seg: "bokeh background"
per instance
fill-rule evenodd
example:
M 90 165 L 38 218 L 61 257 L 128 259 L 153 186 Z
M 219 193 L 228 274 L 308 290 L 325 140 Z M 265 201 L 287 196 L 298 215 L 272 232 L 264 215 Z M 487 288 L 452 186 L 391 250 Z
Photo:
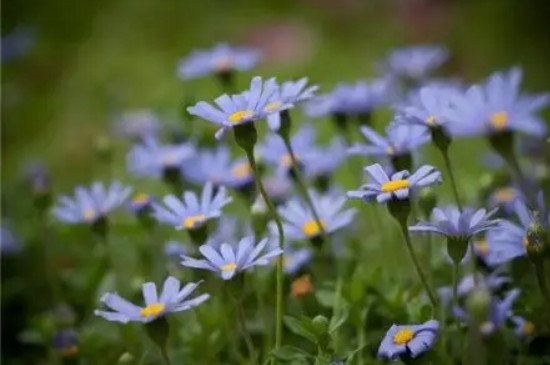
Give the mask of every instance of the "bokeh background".
M 18 0 L 2 1 L 2 52 L 8 54 L 4 37 L 23 29 L 19 55 L 2 60 L 2 219 L 7 217 L 21 236 L 33 235 L 24 230 L 32 202 L 21 185 L 22 175 L 28 164 L 38 160 L 47 166 L 52 176 L 54 193 L 67 193 L 76 185 L 115 176 L 131 185 L 132 179 L 125 170 L 124 158 L 128 147 L 112 143 L 113 121 L 125 110 L 150 108 L 159 114 L 169 130 L 190 130 L 184 106 L 200 99 L 210 100 L 221 92 L 215 80 L 203 79 L 184 83 L 176 77 L 177 61 L 195 48 L 208 48 L 221 41 L 259 47 L 264 53 L 264 62 L 251 73 L 238 75 L 238 87 L 245 87 L 254 74 L 282 79 L 308 76 L 326 92 L 338 81 L 353 81 L 378 75 L 377 63 L 393 48 L 413 44 L 435 43 L 447 46 L 452 56 L 440 72 L 442 76 L 456 76 L 467 82 L 479 81 L 494 71 L 520 65 L 524 70 L 524 88 L 532 92 L 550 90 L 550 47 L 549 6 L 546 0 L 519 1 L 515 0 L 287 0 L 269 1 L 221 0 Z M 483 141 L 457 141 L 451 150 L 462 189 L 472 197 L 485 168 L 481 160 L 486 147 Z M 79 270 L 75 262 L 85 262 L 87 253 L 57 246 L 57 250 L 73 260 L 68 264 L 61 255 L 58 263 Z M 97 154 L 98 150 L 113 145 L 113 166 L 107 169 Z M 134 233 L 129 232 L 127 241 L 119 244 L 119 254 L 126 255 Z M 23 309 L 15 301 L 12 313 L 3 307 L 2 316 L 18 316 Z M 17 282 L 8 288 L 16 292 L 22 288 L 33 290 L 32 284 Z M 378 127 L 388 122 L 388 114 L 377 117 Z M 3 326 L 3 341 L 15 335 Z M 404 260 L 392 258 L 392 267 L 398 269 Z M 442 162 L 427 148 L 426 158 Z M 389 253 L 378 250 L 377 257 L 387 259 Z M 62 232 L 63 240 L 70 240 L 72 233 Z M 41 297 L 37 295 L 36 302 L 29 306 L 40 307 Z M 11 323 L 17 331 L 21 322 L 14 319 Z M 105 324 L 95 332 L 113 328 Z M 71 283 L 70 269 L 64 279 Z M 34 265 L 32 256 L 26 264 Z

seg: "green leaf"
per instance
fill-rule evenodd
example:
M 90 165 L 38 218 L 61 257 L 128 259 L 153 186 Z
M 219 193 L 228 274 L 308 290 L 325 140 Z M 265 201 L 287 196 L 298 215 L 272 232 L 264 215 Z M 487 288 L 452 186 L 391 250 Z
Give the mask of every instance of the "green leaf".
M 332 333 L 331 334 L 335 331 L 348 319 L 350 310 L 349 309 L 349 305 L 346 303 L 342 303 L 334 314 L 332 318 L 331 319 L 329 327 L 329 333 Z
M 284 316 L 284 321 L 286 326 L 294 333 L 300 336 L 305 338 L 311 342 L 317 345 L 318 340 L 315 329 L 309 318 L 305 317 L 301 317 L 300 319 L 290 316 Z
M 293 346 L 284 345 L 278 349 L 274 349 L 271 353 L 274 357 L 280 360 L 286 361 L 297 360 L 305 360 L 308 358 L 313 357 L 304 350 Z
M 329 308 L 333 306 L 335 294 L 333 290 L 325 289 L 318 289 L 315 294 L 316 298 L 320 305 L 324 306 Z

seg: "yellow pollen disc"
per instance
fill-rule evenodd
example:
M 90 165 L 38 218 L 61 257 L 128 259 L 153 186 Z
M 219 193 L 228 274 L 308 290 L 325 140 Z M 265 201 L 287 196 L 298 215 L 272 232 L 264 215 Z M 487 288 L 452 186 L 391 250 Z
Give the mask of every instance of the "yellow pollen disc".
M 482 256 L 486 256 L 489 252 L 489 246 L 486 240 L 484 239 L 481 240 L 476 242 L 475 243 L 476 247 L 478 251 Z
M 321 231 L 321 228 L 325 228 L 323 222 L 321 222 L 321 227 L 315 220 L 311 220 L 306 222 L 302 225 L 302 230 L 305 235 L 309 237 L 313 237 L 318 235 Z
M 222 266 L 221 269 L 223 271 L 231 271 L 236 269 L 237 268 L 237 264 L 234 262 L 230 262 L 232 263 L 228 263 Z
M 529 245 L 530 244 L 527 236 L 524 236 L 522 242 L 523 246 L 527 248 Z
M 141 316 L 144 317 L 154 316 L 160 314 L 165 308 L 165 304 L 161 303 L 154 303 L 150 305 L 149 305 L 141 310 L 140 313 Z
M 392 155 L 396 153 L 394 152 L 396 152 L 394 147 L 393 146 L 390 146 L 386 147 L 386 152 L 388 155 Z
M 527 321 L 523 324 L 522 328 L 522 332 L 526 334 L 532 334 L 534 331 L 535 327 L 533 323 L 529 321 Z
M 292 282 L 291 287 L 291 292 L 292 296 L 296 298 L 300 298 L 304 296 L 313 291 L 313 287 L 311 282 L 310 275 L 306 274 L 298 278 Z
M 500 202 L 509 202 L 513 201 L 516 197 L 516 191 L 514 188 L 510 187 L 506 187 L 500 189 L 496 191 L 495 196 L 497 201 Z
M 497 130 L 503 130 L 509 123 L 509 116 L 507 112 L 503 111 L 499 111 L 494 113 L 490 116 L 489 120 L 492 126 Z
M 409 329 L 401 329 L 393 336 L 393 340 L 394 344 L 399 345 L 404 345 L 411 341 L 414 337 L 414 331 Z
M 281 106 L 283 104 L 279 101 L 274 101 L 269 103 L 265 106 L 264 111 L 271 112 L 275 110 Z
M 402 179 L 400 180 L 396 180 L 385 182 L 381 187 L 381 191 L 384 192 L 393 192 L 400 189 L 409 188 L 410 184 L 408 180 L 406 179 Z
M 190 229 L 194 228 L 197 224 L 204 222 L 208 218 L 203 214 L 198 214 L 200 215 L 191 216 L 184 219 L 183 223 L 183 227 L 186 229 Z
M 236 166 L 232 168 L 231 173 L 234 177 L 241 178 L 249 177 L 251 174 L 251 170 L 250 166 L 247 162 L 243 162 L 236 165 Z
M 83 216 L 85 220 L 91 221 L 95 219 L 96 218 L 96 214 L 95 210 L 91 209 L 86 209 L 85 211 L 84 209 Z
M 141 204 L 144 204 L 148 202 L 149 201 L 149 197 L 147 194 L 143 193 L 139 193 L 133 198 L 133 202 Z
M 432 126 L 438 124 L 438 119 L 437 117 L 432 115 L 432 116 L 427 117 L 425 121 L 427 125 Z
M 286 154 L 280 158 L 280 165 L 285 167 L 289 167 L 292 166 L 292 159 L 290 155 L 291 154 Z M 295 157 L 298 163 L 298 156 L 295 156 Z
M 232 113 L 228 118 L 231 123 L 239 123 L 246 119 L 250 118 L 254 115 L 254 111 L 248 110 L 243 110 Z

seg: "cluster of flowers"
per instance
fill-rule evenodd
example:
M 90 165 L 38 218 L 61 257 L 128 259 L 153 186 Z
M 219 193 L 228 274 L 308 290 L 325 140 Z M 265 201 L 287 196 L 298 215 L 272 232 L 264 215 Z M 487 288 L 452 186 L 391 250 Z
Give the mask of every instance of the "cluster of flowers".
M 477 324 L 457 301 L 482 286 L 493 293 L 510 280 L 499 273 L 483 276 L 475 271 L 476 259 L 494 270 L 523 254 L 537 259 L 548 246 L 533 227 L 548 233 L 550 216 L 542 193 L 534 194 L 536 182 L 524 177 L 514 155 L 514 135 L 530 136 L 534 142 L 547 134 L 545 123 L 536 113 L 549 102 L 549 95 L 531 95 L 520 92 L 521 72 L 519 68 L 493 74 L 483 82 L 467 87 L 453 81 L 427 79 L 428 75 L 447 59 L 447 50 L 436 46 L 419 46 L 393 51 L 382 65 L 385 76 L 371 81 L 337 85 L 329 94 L 317 95 L 318 85 L 308 85 L 308 78 L 280 83 L 273 79 L 252 78 L 249 88 L 241 93 L 220 95 L 212 104 L 202 101 L 186 109 L 190 114 L 213 123 L 218 127 L 215 136 L 219 141 L 232 129 L 237 140 L 246 132 L 253 141 L 255 160 L 234 157 L 226 144 L 210 149 L 200 147 L 194 140 L 163 145 L 158 138 L 158 120 L 154 114 L 144 111 L 123 115 L 117 126 L 119 132 L 139 138 L 127 157 L 128 170 L 139 176 L 162 179 L 176 191 L 158 200 L 147 194 L 138 194 L 128 203 L 131 211 L 188 232 L 203 258 L 194 258 L 171 241 L 166 250 L 182 257 L 182 266 L 213 271 L 226 281 L 254 266 L 263 266 L 283 254 L 285 270 L 290 276 L 309 263 L 314 254 L 311 248 L 291 245 L 304 239 L 317 243 L 322 236 L 331 235 L 352 223 L 357 210 L 344 208 L 346 198 L 331 177 L 350 155 L 368 156 L 377 159 L 364 169 L 369 179 L 365 185 L 347 193 L 347 197 L 387 205 L 392 216 L 401 224 L 411 257 L 416 264 L 414 250 L 409 241 L 408 232 L 438 234 L 447 238 L 449 256 L 456 266 L 470 259 L 475 270 L 452 288 L 439 288 L 437 298 L 433 297 L 418 264 L 417 270 L 435 308 L 440 300 L 456 318 L 477 326 L 482 333 L 490 334 L 509 319 L 515 324 L 518 334 L 530 335 L 532 324 L 510 311 L 519 289 L 491 297 L 487 319 Z M 487 204 L 502 208 L 489 210 L 462 206 L 447 153 L 453 138 L 484 136 L 516 174 L 514 184 L 502 186 L 492 194 Z M 96 310 L 96 314 L 108 320 L 125 323 L 130 321 L 151 322 L 169 313 L 187 310 L 207 301 L 209 293 L 187 299 L 200 283 L 181 284 L 177 278 L 168 277 L 159 296 L 154 283 L 143 284 L 144 307 L 136 306 L 114 293 L 106 293 L 100 300 L 113 311 Z M 108 214 L 128 200 L 133 190 L 115 181 L 108 187 L 96 182 L 90 188 L 76 187 L 74 197 L 61 197 L 53 212 L 58 219 L 70 223 L 87 223 L 104 234 Z M 253 183 L 261 184 L 265 180 L 267 195 L 276 200 L 285 238 L 285 247 L 270 245 L 270 238 L 280 235 L 275 215 L 269 225 L 269 236 L 258 241 L 251 232 L 228 243 L 227 237 L 235 237 L 235 223 L 221 220 L 216 231 L 209 232 L 209 223 L 221 217 L 223 208 L 232 201 L 226 188 L 240 192 L 254 202 L 252 211 L 265 213 L 269 202 L 254 195 Z M 177 74 L 185 79 L 214 74 L 230 91 L 236 71 L 248 70 L 260 61 L 257 50 L 220 45 L 211 50 L 195 52 L 182 61 Z M 419 189 L 442 183 L 442 173 L 436 168 L 427 164 L 414 169 L 412 153 L 430 141 L 441 151 L 447 162 L 457 206 L 430 207 L 432 219 L 407 226 L 411 206 L 418 205 Z M 439 331 L 440 321 L 432 319 L 421 325 L 392 325 L 380 345 L 378 357 L 392 359 L 402 356 L 417 357 L 432 347 Z M 305 122 L 285 145 L 290 125 L 289 111 L 302 103 L 305 115 L 313 118 L 331 116 L 342 133 L 326 146 L 317 145 L 314 126 Z M 291 196 L 290 190 L 296 169 L 304 173 L 307 181 L 314 182 L 317 189 L 309 189 L 304 193 L 312 202 Z M 373 113 L 380 107 L 390 107 L 394 113 L 384 135 L 377 133 L 372 126 Z M 271 131 L 257 146 L 254 123 L 266 119 Z M 274 171 L 272 176 L 260 178 L 256 160 Z M 354 120 L 366 142 L 354 144 Z M 185 183 L 203 186 L 200 195 L 184 189 Z

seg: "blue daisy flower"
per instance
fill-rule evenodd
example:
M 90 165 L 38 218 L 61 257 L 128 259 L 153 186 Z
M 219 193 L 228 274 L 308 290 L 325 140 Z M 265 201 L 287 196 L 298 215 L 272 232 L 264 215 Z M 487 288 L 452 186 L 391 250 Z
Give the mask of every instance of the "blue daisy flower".
M 265 238 L 257 244 L 254 243 L 254 238 L 251 235 L 240 240 L 237 245 L 231 245 L 227 243 L 221 243 L 219 250 L 209 245 L 203 245 L 198 248 L 205 259 L 195 259 L 184 255 L 181 264 L 187 267 L 209 270 L 215 272 L 225 280 L 230 280 L 236 274 L 254 266 L 263 266 L 268 265 L 271 259 L 282 254 L 282 250 L 278 248 L 271 249 L 263 253 L 264 249 L 267 245 L 269 239 Z
M 291 275 L 295 274 L 302 268 L 308 264 L 313 258 L 313 250 L 308 247 L 303 247 L 295 249 L 291 248 L 285 248 L 285 251 L 283 255 L 283 263 L 285 272 Z
M 220 218 L 215 230 L 212 231 L 208 236 L 206 243 L 213 247 L 219 247 L 223 242 L 232 241 L 236 241 L 239 237 L 252 236 L 255 234 L 247 220 L 240 220 L 232 216 L 225 215 Z
M 517 336 L 521 338 L 529 338 L 533 336 L 535 332 L 535 326 L 533 322 L 529 321 L 524 318 L 520 316 L 515 315 L 510 317 L 510 319 L 514 325 L 514 331 Z
M 534 136 L 546 135 L 547 131 L 545 123 L 536 113 L 547 105 L 550 100 L 550 94 L 532 95 L 521 94 L 519 88 L 522 77 L 522 71 L 518 68 L 513 68 L 507 73 L 496 73 L 490 76 L 488 80 L 481 85 L 475 85 L 469 88 L 464 94 L 456 96 L 453 101 L 453 107 L 448 114 L 450 125 L 454 129 L 454 134 L 467 136 L 472 135 L 490 135 L 511 130 Z
M 318 85 L 311 85 L 306 87 L 309 78 L 305 77 L 295 81 L 286 81 L 279 85 L 275 94 L 271 97 L 269 102 L 266 106 L 266 111 L 269 112 L 276 110 L 282 111 L 293 107 L 297 104 L 310 99 L 314 97 L 319 87 Z M 280 113 L 272 113 L 268 115 L 268 124 L 271 130 L 277 131 L 280 126 Z
M 204 226 L 209 219 L 220 217 L 222 213 L 221 209 L 233 199 L 227 195 L 225 187 L 222 186 L 218 188 L 216 193 L 214 193 L 213 183 L 206 183 L 199 199 L 196 193 L 189 191 L 184 192 L 181 200 L 173 195 L 168 195 L 163 198 L 164 206 L 157 203 L 152 203 L 153 213 L 154 217 L 160 222 L 174 226 L 177 230 L 193 230 Z
M 391 199 L 397 199 L 402 200 L 408 198 L 411 190 L 442 183 L 441 173 L 434 166 L 425 165 L 409 176 L 408 171 L 402 171 L 395 173 L 389 177 L 380 164 L 369 165 L 364 170 L 370 176 L 371 182 L 362 186 L 360 190 L 352 191 L 348 191 L 347 195 L 351 198 L 358 198 L 363 199 L 368 202 L 375 199 L 380 203 L 386 202 Z
M 490 206 L 497 207 L 501 207 L 507 213 L 512 213 L 514 210 L 516 201 L 521 200 L 526 200 L 523 194 L 518 188 L 511 186 L 505 186 L 495 189 L 489 197 L 488 202 Z
M 279 176 L 285 176 L 292 168 L 292 160 L 282 139 L 278 136 L 274 134 L 268 134 L 263 142 L 258 144 L 256 148 L 257 155 L 266 163 L 274 167 Z M 290 143 L 297 161 L 301 166 L 305 166 L 309 163 L 309 159 L 313 157 L 317 150 L 315 143 L 315 130 L 310 124 L 303 124 L 300 128 L 291 138 Z
M 137 175 L 142 176 L 158 178 L 162 177 L 170 171 L 179 171 L 183 163 L 191 158 L 194 154 L 194 148 L 189 144 L 184 143 L 180 144 L 161 145 L 155 138 L 149 137 L 140 143 L 134 146 L 127 156 L 127 162 L 129 170 Z
M 430 136 L 427 132 L 427 129 L 416 125 L 409 125 L 397 123 L 398 124 L 390 124 L 386 130 L 387 136 L 385 137 L 380 135 L 371 128 L 367 126 L 361 126 L 360 131 L 368 143 L 367 144 L 359 143 L 354 144 L 348 149 L 348 153 L 361 155 L 393 158 L 399 156 L 410 154 L 424 144 L 430 141 Z
M 193 159 L 183 165 L 182 171 L 186 178 L 190 181 L 196 184 L 203 185 L 207 182 L 211 182 L 215 185 L 223 185 L 235 188 L 240 188 L 253 183 L 253 175 L 249 164 L 245 158 L 240 158 L 234 161 L 231 160 L 230 152 L 228 148 L 223 145 L 213 150 L 200 150 Z
M 434 208 L 432 212 L 432 222 L 420 221 L 413 226 L 409 226 L 409 231 L 413 232 L 428 233 L 435 233 L 453 239 L 468 241 L 472 236 L 489 230 L 496 227 L 500 220 L 492 218 L 498 210 L 494 209 L 488 212 L 484 208 L 476 210 L 471 207 L 465 207 L 462 211 L 452 205 L 444 208 Z
M 194 283 L 189 283 L 182 287 L 180 281 L 174 277 L 170 276 L 164 282 L 162 291 L 159 296 L 155 283 L 151 282 L 143 284 L 142 291 L 145 302 L 145 306 L 141 307 L 127 301 L 115 293 L 105 293 L 100 299 L 111 311 L 95 310 L 94 314 L 107 320 L 121 323 L 136 322 L 148 323 L 170 313 L 175 313 L 188 310 L 201 304 L 209 298 L 210 294 L 202 294 L 192 299 L 186 300 L 189 295 L 199 286 L 200 282 Z
M 476 281 L 473 275 L 468 275 L 462 278 L 458 284 L 457 289 L 457 294 L 459 298 L 464 297 L 471 293 L 476 286 L 476 283 L 479 283 L 491 291 L 494 292 L 500 289 L 505 285 L 510 283 L 511 281 L 510 277 L 505 274 L 500 270 L 496 270 L 485 276 L 480 274 L 476 274 Z M 452 287 L 448 286 L 445 286 L 438 289 L 438 295 L 443 302 L 445 307 L 448 307 L 452 302 Z
M 151 208 L 151 205 L 153 201 L 153 199 L 149 194 L 143 193 L 138 193 L 131 198 L 127 204 L 129 210 L 134 213 L 138 213 L 146 211 Z
M 448 59 L 448 51 L 443 47 L 435 45 L 420 45 L 400 48 L 391 51 L 383 65 L 388 73 L 414 80 L 424 79 L 430 72 L 439 67 Z
M 77 355 L 79 351 L 79 340 L 78 333 L 72 329 L 63 329 L 55 333 L 53 338 L 52 343 L 54 349 L 60 357 L 65 358 L 69 358 L 73 357 Z
M 208 103 L 202 101 L 191 107 L 186 108 L 189 113 L 197 116 L 219 125 L 221 127 L 216 133 L 216 138 L 221 139 L 226 132 L 234 126 L 255 121 L 265 118 L 268 114 L 278 112 L 278 108 L 274 108 L 266 109 L 272 97 L 277 91 L 277 84 L 274 78 L 270 79 L 263 83 L 261 77 L 254 77 L 251 81 L 249 90 L 239 94 L 230 96 L 225 94 L 215 99 L 216 107 Z
M 149 137 L 153 137 L 157 135 L 160 127 L 160 121 L 157 115 L 150 110 L 134 110 L 125 112 L 118 116 L 115 121 L 114 128 L 115 134 L 122 137 L 126 137 L 140 140 Z
M 52 211 L 56 218 L 67 223 L 94 223 L 106 217 L 113 210 L 123 204 L 131 193 L 132 188 L 124 186 L 115 181 L 108 188 L 99 182 L 93 183 L 90 188 L 79 186 L 75 188 L 75 194 L 74 199 L 64 195 L 59 198 L 59 203 Z
M 330 176 L 336 169 L 340 167 L 347 158 L 347 146 L 343 139 L 336 136 L 332 141 L 329 146 L 317 148 L 309 157 L 307 163 L 303 166 L 305 174 L 309 179 L 326 176 Z
M 378 350 L 378 357 L 382 359 L 395 360 L 404 355 L 415 358 L 432 348 L 434 344 L 439 331 L 439 322 L 435 320 L 431 320 L 422 324 L 412 325 L 392 325 L 382 341 Z
M 204 76 L 212 74 L 217 74 L 230 73 L 234 71 L 245 71 L 250 69 L 257 65 L 260 60 L 260 53 L 257 49 L 249 47 L 233 47 L 222 42 L 211 49 L 194 51 L 187 57 L 181 61 L 178 67 L 178 75 L 183 79 L 190 79 Z
M 330 193 L 325 195 L 320 195 L 311 188 L 308 192 L 316 211 L 318 212 L 322 227 L 320 227 L 313 214 L 306 204 L 301 200 L 296 198 L 292 199 L 278 209 L 280 215 L 283 221 L 283 225 L 286 238 L 290 240 L 295 240 L 312 239 L 320 236 L 322 232 L 331 233 L 336 231 L 350 224 L 356 213 L 356 209 L 342 209 L 346 202 L 346 198 L 334 193 Z

